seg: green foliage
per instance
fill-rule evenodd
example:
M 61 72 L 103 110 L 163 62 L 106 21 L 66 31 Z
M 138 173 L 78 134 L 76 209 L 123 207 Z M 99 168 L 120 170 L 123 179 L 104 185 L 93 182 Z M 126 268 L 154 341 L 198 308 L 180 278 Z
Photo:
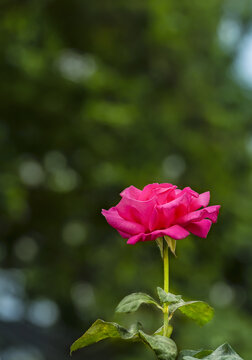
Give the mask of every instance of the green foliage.
M 178 309 L 185 315 L 189 318 L 193 320 L 200 325 L 204 325 L 210 321 L 211 321 L 214 315 L 214 311 L 212 307 L 211 307 L 206 303 L 201 301 L 197 301 L 185 302 L 184 301 L 180 303 L 173 306 L 172 304 L 171 309 L 172 314 Z
M 177 349 L 176 344 L 172 340 L 167 337 L 162 336 L 157 334 L 151 336 L 146 334 L 140 329 L 140 325 L 133 326 L 128 330 L 122 327 L 116 323 L 108 322 L 98 319 L 83 335 L 72 344 L 71 349 L 71 353 L 77 350 L 98 342 L 108 338 L 112 339 L 116 339 L 136 341 L 141 341 L 149 346 L 154 352 L 159 360 L 175 360 L 177 355 Z
M 175 295 L 169 292 L 170 293 L 165 292 L 162 288 L 158 287 L 157 286 L 157 291 L 161 304 L 165 304 L 166 303 L 170 305 L 171 304 L 175 304 L 179 303 L 182 299 L 182 296 L 180 295 Z
M 163 332 L 164 326 L 162 326 L 158 329 L 157 329 L 153 335 L 163 335 Z M 170 337 L 172 333 L 173 329 L 173 326 L 169 324 L 168 326 L 167 337 Z
M 178 356 L 178 360 L 192 360 L 196 359 L 211 360 L 243 360 L 232 348 L 229 344 L 224 344 L 216 349 L 215 351 L 207 350 L 200 350 L 196 351 L 192 350 L 183 350 L 178 355 L 177 347 L 174 341 L 167 337 L 160 335 L 162 328 L 158 329 L 153 335 L 148 335 L 141 330 L 141 324 L 134 325 L 128 330 L 116 323 L 112 322 L 108 322 L 98 319 L 83 335 L 72 344 L 71 349 L 71 354 L 75 351 L 105 339 L 117 339 L 131 341 L 141 341 L 151 348 L 159 360 L 175 360 Z
M 140 329 L 139 333 L 140 337 L 154 352 L 159 360 L 175 360 L 177 356 L 177 347 L 174 341 L 167 337 L 166 337 L 159 335 L 151 336 L 146 334 L 142 331 Z
M 192 357 L 195 359 L 201 359 L 205 357 L 206 356 L 210 355 L 213 351 L 211 350 L 182 350 L 179 354 L 178 359 L 176 360 L 186 360 L 189 356 L 189 358 Z
M 242 358 L 234 351 L 230 345 L 226 343 L 217 348 L 215 351 L 196 351 L 186 350 L 182 351 L 179 355 L 178 360 L 192 360 L 196 359 L 211 360 L 242 360 Z
M 175 295 L 171 293 L 166 293 L 162 288 L 158 287 L 157 291 L 161 304 L 160 306 L 151 296 L 143 293 L 134 293 L 127 296 L 121 300 L 116 309 L 116 313 L 128 313 L 137 311 L 142 304 L 150 304 L 155 305 L 159 310 L 164 311 L 161 305 L 168 304 L 169 306 L 169 317 L 172 318 L 176 310 L 180 310 L 184 315 L 193 320 L 197 323 L 202 326 L 208 322 L 213 318 L 214 312 L 213 308 L 209 306 L 206 302 L 198 301 L 188 301 L 186 302 L 183 300 L 181 295 Z
M 127 296 L 121 300 L 116 309 L 117 314 L 118 313 L 128 313 L 136 311 L 143 304 L 152 304 L 156 306 L 157 308 L 161 308 L 162 309 L 158 303 L 150 296 L 146 294 L 142 293 L 134 293 Z
M 100 319 L 98 319 L 83 335 L 72 344 L 71 349 L 71 353 L 77 350 L 98 342 L 105 339 L 109 338 L 127 340 L 133 339 L 137 339 L 139 335 L 138 332 L 138 326 L 134 326 L 129 330 L 126 329 L 115 323 L 110 322 L 106 322 Z
M 172 332 L 173 327 L 169 325 L 168 328 L 167 336 L 163 336 L 163 326 L 156 331 L 153 335 L 147 335 L 140 329 L 140 325 L 134 325 L 128 330 L 122 327 L 116 323 L 108 322 L 99 319 L 77 340 L 75 341 L 71 347 L 71 353 L 76 350 L 83 348 L 94 343 L 96 343 L 107 338 L 111 338 L 125 340 L 140 340 L 147 344 L 154 352 L 159 360 L 175 360 L 177 355 L 177 348 L 175 343 L 169 338 Z M 175 295 L 171 293 L 167 293 L 162 289 L 158 287 L 157 290 L 160 301 L 162 305 L 168 304 L 170 317 L 171 318 L 175 311 L 178 309 L 188 317 L 194 320 L 201 325 L 203 325 L 210 320 L 213 314 L 212 309 L 206 303 L 197 301 L 191 302 L 184 302 L 181 295 Z M 150 304 L 154 305 L 159 309 L 163 311 L 162 306 L 157 303 L 151 296 L 143 293 L 134 293 L 123 298 L 116 308 L 116 313 L 128 313 L 137 311 L 142 304 Z M 193 353 L 194 356 L 198 356 L 203 354 L 202 352 L 198 354 Z M 188 360 L 184 356 L 180 359 Z
M 162 304 L 169 304 L 169 310 L 170 318 L 173 316 L 176 310 L 180 310 L 184 315 L 193 320 L 197 323 L 202 326 L 208 322 L 213 318 L 214 312 L 213 308 L 209 306 L 206 302 L 198 301 L 190 301 L 186 302 L 183 300 L 181 295 L 176 295 L 169 293 L 167 293 L 162 289 L 158 287 L 157 290 L 159 298 Z

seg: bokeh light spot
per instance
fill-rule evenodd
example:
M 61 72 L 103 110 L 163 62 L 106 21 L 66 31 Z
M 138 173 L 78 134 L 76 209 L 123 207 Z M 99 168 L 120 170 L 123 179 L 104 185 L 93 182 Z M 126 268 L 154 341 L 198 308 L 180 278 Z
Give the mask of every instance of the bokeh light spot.
M 213 285 L 210 290 L 210 298 L 213 304 L 217 307 L 225 307 L 231 304 L 234 298 L 234 291 L 231 286 L 223 282 L 218 282 Z
M 95 302 L 95 298 L 94 293 L 92 286 L 88 283 L 84 282 L 78 282 L 72 286 L 71 293 L 72 300 L 77 309 L 81 312 L 91 305 Z
M 33 160 L 26 160 L 21 162 L 19 168 L 19 172 L 20 178 L 25 185 L 34 187 L 38 186 L 42 183 L 43 183 L 45 176 L 42 166 L 37 161 Z
M 63 77 L 69 80 L 76 82 L 90 78 L 95 72 L 97 67 L 96 63 L 94 59 L 91 55 L 85 54 L 87 55 L 82 55 L 71 50 L 64 50 L 60 56 L 56 64 L 59 70 Z
M 10 347 L 3 351 L 2 355 L 1 360 L 42 360 L 46 359 L 44 357 L 38 349 L 30 346 L 28 347 Z
M 59 309 L 56 303 L 49 299 L 40 299 L 32 302 L 29 307 L 28 310 L 27 316 L 29 321 L 34 324 L 43 327 L 49 327 L 55 324 L 59 318 Z
M 167 156 L 164 160 L 162 165 L 163 171 L 163 175 L 168 178 L 176 179 L 180 177 L 184 172 L 186 168 L 186 165 L 184 160 L 182 156 L 175 154 L 174 154 Z
M 69 245 L 75 246 L 79 245 L 85 241 L 86 235 L 86 228 L 84 224 L 80 222 L 76 221 L 74 221 L 67 223 L 63 228 L 62 235 L 64 242 Z
M 32 261 L 35 257 L 38 251 L 38 246 L 34 239 L 30 237 L 26 236 L 22 236 L 16 243 L 14 249 L 15 254 L 17 257 L 18 258 L 23 261 L 26 262 Z
M 58 151 L 49 151 L 51 152 L 47 152 L 44 158 L 44 162 L 45 168 L 49 171 L 54 171 L 56 167 L 57 168 L 62 168 L 66 167 L 67 163 L 65 156 L 60 152 Z

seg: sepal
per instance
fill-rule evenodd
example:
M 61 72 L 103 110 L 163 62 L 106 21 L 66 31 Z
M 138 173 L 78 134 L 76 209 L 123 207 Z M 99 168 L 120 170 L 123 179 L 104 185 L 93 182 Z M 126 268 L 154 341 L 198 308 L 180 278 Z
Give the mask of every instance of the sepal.
M 156 242 L 159 248 L 162 259 L 163 257 L 163 245 L 164 247 L 163 241 L 165 240 L 168 245 L 168 246 L 175 257 L 176 257 L 176 240 L 170 237 L 165 235 L 164 237 L 158 237 L 156 240 Z
M 175 257 L 176 257 L 176 240 L 170 237 L 165 235 L 164 237 L 166 242 L 167 242 L 168 246 Z

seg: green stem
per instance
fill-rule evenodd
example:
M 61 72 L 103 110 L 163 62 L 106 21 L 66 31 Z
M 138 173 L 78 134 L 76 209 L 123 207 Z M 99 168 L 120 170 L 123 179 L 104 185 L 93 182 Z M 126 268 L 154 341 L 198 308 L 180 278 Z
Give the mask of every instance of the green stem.
M 164 291 L 168 293 L 169 291 L 169 248 L 167 243 L 165 239 L 163 237 L 163 251 L 164 271 Z M 168 336 L 168 332 L 169 318 L 168 319 L 169 313 L 169 309 L 168 305 L 165 304 L 163 308 L 164 310 L 164 323 L 163 334 L 164 336 Z

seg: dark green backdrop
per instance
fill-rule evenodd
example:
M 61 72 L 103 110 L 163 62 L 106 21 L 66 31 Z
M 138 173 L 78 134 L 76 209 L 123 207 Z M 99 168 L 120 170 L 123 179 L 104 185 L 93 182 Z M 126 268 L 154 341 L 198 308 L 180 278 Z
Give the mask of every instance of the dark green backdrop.
M 101 209 L 113 206 L 119 199 L 119 191 L 132 184 L 140 187 L 153 182 L 172 182 L 181 187 L 190 186 L 198 192 L 211 190 L 211 204 L 222 204 L 218 223 L 214 225 L 207 239 L 189 238 L 178 243 L 178 258 L 171 261 L 171 287 L 174 292 L 183 294 L 189 298 L 207 300 L 216 310 L 215 319 L 203 329 L 179 317 L 173 336 L 181 348 L 216 347 L 227 340 L 246 360 L 251 357 L 252 297 L 252 121 L 251 91 L 242 87 L 235 80 L 233 66 L 239 47 L 240 40 L 248 31 L 252 18 L 251 1 L 153 0 L 22 0 L 4 0 L 0 6 L 0 214 L 0 355 L 3 360 L 67 360 L 69 345 L 98 317 L 127 324 L 127 317 L 115 317 L 114 308 L 122 297 L 133 291 L 145 291 L 155 295 L 154 288 L 162 283 L 162 264 L 155 242 L 130 246 L 109 227 L 101 214 Z M 107 342 L 74 354 L 75 359 L 152 360 L 154 355 L 141 345 L 111 344 Z M 150 332 L 160 325 L 159 313 L 151 315 L 144 309 L 130 317 L 141 321 Z M 239 24 L 240 36 L 234 43 L 227 40 L 231 23 Z

